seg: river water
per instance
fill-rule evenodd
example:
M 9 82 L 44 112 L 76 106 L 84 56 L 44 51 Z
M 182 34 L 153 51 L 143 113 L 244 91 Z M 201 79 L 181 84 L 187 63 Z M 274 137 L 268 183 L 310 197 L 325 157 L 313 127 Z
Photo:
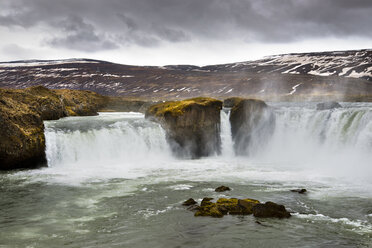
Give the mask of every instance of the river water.
M 105 113 L 92 117 L 71 117 L 45 122 L 48 168 L 0 173 L 0 247 L 225 247 L 372 247 L 372 103 L 341 103 L 344 108 L 331 110 L 317 111 L 314 103 L 272 103 L 276 120 L 274 133 L 266 143 L 252 141 L 255 152 L 248 157 L 234 155 L 227 110 L 221 112 L 221 127 L 222 155 L 194 160 L 174 158 L 166 141 L 164 131 L 158 124 L 145 120 L 143 115 L 138 113 Z M 257 219 L 252 216 L 226 216 L 221 219 L 206 217 L 195 217 L 181 205 L 183 201 L 191 197 L 200 201 L 205 196 L 217 198 L 222 197 L 254 198 L 264 202 L 268 200 L 284 204 L 293 216 L 288 219 Z M 229 186 L 233 191 L 221 193 L 214 192 L 214 188 L 221 185 Z M 309 193 L 302 195 L 289 191 L 298 188 L 306 188 Z

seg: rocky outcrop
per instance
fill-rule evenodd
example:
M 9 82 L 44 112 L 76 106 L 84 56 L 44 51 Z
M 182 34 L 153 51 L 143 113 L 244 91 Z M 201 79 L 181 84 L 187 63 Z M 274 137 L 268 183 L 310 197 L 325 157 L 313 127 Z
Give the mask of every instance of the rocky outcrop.
M 224 99 L 223 104 L 223 106 L 227 108 L 231 108 L 233 107 L 242 100 L 243 100 L 242 98 L 238 97 L 232 97 Z
M 67 116 L 96 115 L 99 108 L 103 107 L 107 103 L 107 98 L 91 91 L 65 90 L 50 90 L 41 86 L 38 86 L 20 90 L 0 89 L 0 170 L 6 170 L 20 168 L 35 168 L 41 166 L 46 165 L 45 152 L 45 141 L 43 120 L 55 120 Z
M 234 144 L 234 150 L 237 155 L 249 155 L 255 152 L 255 149 L 262 149 L 262 147 L 267 141 L 270 136 L 271 136 L 275 126 L 275 117 L 271 110 L 264 101 L 253 99 L 242 99 L 236 98 L 230 114 L 230 120 L 232 137 Z
M 159 122 L 166 131 L 168 141 L 171 146 L 173 153 L 180 157 L 185 157 L 198 158 L 203 156 L 207 156 L 220 153 L 221 146 L 220 135 L 220 111 L 222 108 L 222 102 L 211 98 L 205 98 L 201 97 L 179 101 L 166 102 L 153 105 L 148 108 L 146 112 L 146 118 Z
M 182 205 L 187 206 L 191 206 L 197 204 L 197 202 L 192 198 L 187 199 L 189 200 L 184 201 Z
M 342 107 L 339 103 L 334 101 L 329 101 L 331 102 L 326 102 L 318 103 L 316 107 L 317 110 L 328 110 L 336 108 L 342 108 Z
M 264 204 L 256 204 L 252 209 L 253 214 L 255 217 L 268 218 L 273 218 L 271 217 L 280 218 L 289 218 L 291 215 L 285 208 L 283 205 L 281 205 L 271 202 L 267 202 Z
M 288 218 L 291 216 L 284 206 L 271 202 L 266 202 L 265 204 L 261 204 L 259 201 L 254 199 L 220 198 L 215 202 L 212 202 L 213 198 L 209 198 L 205 197 L 201 202 L 200 206 L 197 206 L 195 201 L 188 205 L 182 204 L 188 206 L 193 205 L 193 207 L 188 209 L 195 212 L 194 216 L 208 216 L 217 218 L 221 218 L 225 215 L 248 215 L 252 214 L 256 217 L 268 218 L 272 217 L 279 218 Z
M 228 187 L 223 185 L 218 187 L 215 189 L 215 192 L 223 192 L 232 190 Z

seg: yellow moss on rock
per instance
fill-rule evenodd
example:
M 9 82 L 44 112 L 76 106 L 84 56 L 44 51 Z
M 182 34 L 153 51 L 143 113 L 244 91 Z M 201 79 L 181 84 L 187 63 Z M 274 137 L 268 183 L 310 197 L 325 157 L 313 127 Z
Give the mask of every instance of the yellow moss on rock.
M 208 106 L 212 106 L 216 104 L 221 104 L 221 101 L 212 98 L 204 97 L 198 97 L 196 98 L 189 99 L 178 101 L 172 101 L 161 103 L 160 103 L 150 106 L 146 112 L 146 115 L 149 116 L 149 115 L 157 117 L 161 117 L 169 113 L 173 116 L 179 116 L 185 113 L 185 112 L 191 104 L 192 105 L 198 105 L 207 107 Z
M 252 209 L 255 205 L 261 203 L 257 200 L 253 199 L 246 198 L 248 199 L 226 198 L 219 198 L 215 203 L 208 200 L 203 200 L 198 210 L 195 214 L 195 216 L 202 216 L 221 217 L 226 214 L 237 215 L 248 215 L 253 213 Z

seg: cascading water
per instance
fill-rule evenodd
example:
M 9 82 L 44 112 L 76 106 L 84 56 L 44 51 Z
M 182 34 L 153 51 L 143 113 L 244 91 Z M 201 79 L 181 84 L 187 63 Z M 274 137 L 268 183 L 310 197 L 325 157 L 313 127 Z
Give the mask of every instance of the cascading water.
M 90 173 L 98 175 L 105 171 L 109 172 L 109 176 L 113 176 L 130 168 L 141 167 L 156 167 L 158 164 L 171 159 L 170 150 L 166 141 L 164 130 L 156 123 L 145 120 L 143 114 L 135 113 L 102 113 L 98 116 L 92 117 L 71 117 L 56 121 L 51 121 L 45 122 L 46 126 L 45 134 L 46 138 L 46 154 L 49 167 L 58 170 L 66 170 L 65 166 L 80 171 L 87 170 L 83 173 Z
M 344 108 L 339 108 L 319 111 L 314 108 L 314 105 L 308 104 L 299 107 L 295 104 L 291 104 L 284 106 L 278 103 L 273 105 L 276 121 L 273 134 L 267 145 L 262 147 L 256 155 L 255 158 L 262 161 L 278 163 L 287 166 L 291 166 L 295 168 L 310 167 L 316 170 L 321 170 L 349 177 L 353 175 L 366 176 L 372 174 L 372 117 L 371 104 L 359 104 L 343 103 Z
M 313 104 L 284 104 L 271 104 L 275 118 L 274 130 L 266 130 L 273 133 L 262 143 L 262 134 L 252 133 L 250 150 L 255 152 L 248 154 L 247 160 L 295 169 L 310 168 L 336 173 L 349 173 L 365 175 L 371 171 L 370 161 L 372 161 L 372 113 L 370 104 L 356 104 L 344 103 L 344 108 L 320 111 L 315 109 Z M 165 132 L 158 124 L 145 120 L 142 114 L 134 113 L 103 113 L 98 117 L 75 117 L 46 122 L 46 139 L 47 147 L 46 152 L 49 167 L 61 167 L 66 166 L 95 168 L 100 169 L 114 165 L 122 168 L 137 167 L 149 167 L 171 160 L 172 156 L 165 137 Z M 231 135 L 228 110 L 224 109 L 221 113 L 221 129 L 222 157 L 226 159 L 235 157 Z M 273 129 L 270 124 L 266 128 Z
M 233 148 L 233 144 L 231 134 L 231 126 L 229 121 L 230 111 L 227 109 L 223 109 L 221 112 L 221 152 L 222 156 L 227 157 L 233 157 L 234 153 Z

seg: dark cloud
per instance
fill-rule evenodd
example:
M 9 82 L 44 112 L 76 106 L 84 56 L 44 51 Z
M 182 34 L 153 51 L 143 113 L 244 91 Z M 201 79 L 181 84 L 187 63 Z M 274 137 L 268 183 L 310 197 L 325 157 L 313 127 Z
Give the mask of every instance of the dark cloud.
M 114 42 L 106 38 L 106 34 L 100 34 L 96 32 L 94 26 L 85 22 L 81 17 L 71 15 L 66 19 L 60 22 L 55 24 L 56 28 L 62 29 L 62 33 L 60 36 L 52 38 L 47 40 L 46 43 L 52 45 L 50 46 L 68 48 L 73 50 L 90 51 L 94 51 L 114 49 L 118 47 Z
M 41 25 L 50 28 L 50 32 L 45 34 L 50 45 L 88 51 L 108 49 L 135 44 L 141 46 L 156 46 L 164 42 L 186 42 L 192 40 L 223 40 L 238 39 L 248 42 L 288 42 L 312 38 L 324 38 L 328 37 L 347 38 L 357 36 L 372 39 L 372 30 L 369 26 L 372 22 L 372 0 L 236 0 L 232 1 L 220 0 L 94 0 L 2 0 L 3 9 L 0 13 L 0 25 L 9 27 L 18 26 L 25 28 Z M 61 37 L 60 32 L 66 32 Z

